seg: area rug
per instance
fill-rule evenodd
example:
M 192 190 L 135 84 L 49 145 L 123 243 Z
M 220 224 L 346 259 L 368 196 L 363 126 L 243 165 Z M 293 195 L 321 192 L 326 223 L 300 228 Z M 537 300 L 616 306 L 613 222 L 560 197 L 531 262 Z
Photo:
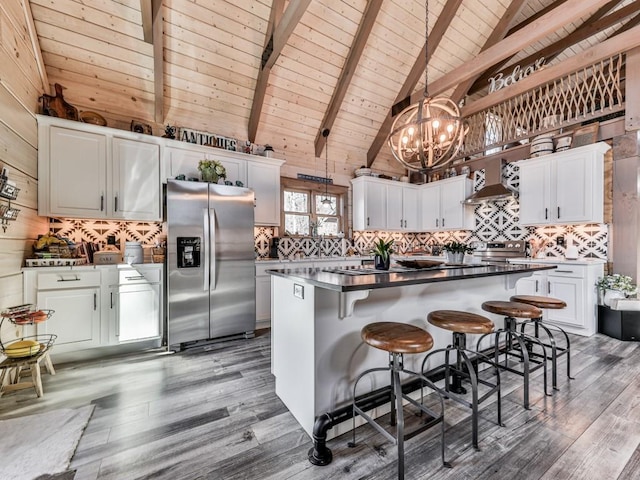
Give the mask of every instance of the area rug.
M 93 412 L 94 404 L 76 409 L 59 409 L 44 413 L 0 421 L 0 480 L 32 480 L 42 475 L 46 476 L 66 471 L 84 430 Z

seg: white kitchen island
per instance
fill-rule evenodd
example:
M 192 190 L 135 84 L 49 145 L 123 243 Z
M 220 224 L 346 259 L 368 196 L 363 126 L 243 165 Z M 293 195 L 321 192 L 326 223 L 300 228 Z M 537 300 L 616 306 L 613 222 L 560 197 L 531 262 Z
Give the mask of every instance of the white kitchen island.
M 272 371 L 275 377 L 276 392 L 307 433 L 317 442 L 317 432 L 313 433 L 315 419 L 350 404 L 354 379 L 364 369 L 387 366 L 388 353 L 367 346 L 361 340 L 360 331 L 368 322 L 393 321 L 413 324 L 427 329 L 434 338 L 434 349 L 444 347 L 451 342 L 451 333 L 426 324 L 428 311 L 439 309 L 461 310 L 492 316 L 497 328 L 503 327 L 501 319 L 481 311 L 481 304 L 488 300 L 507 300 L 515 291 L 516 281 L 537 271 L 554 268 L 550 265 L 470 266 L 464 268 L 424 271 L 405 271 L 364 275 L 350 275 L 318 269 L 271 270 L 272 280 Z M 379 376 L 371 375 L 370 380 L 361 382 L 363 390 L 373 390 L 389 384 L 389 374 L 383 371 Z M 404 364 L 411 370 L 420 371 L 423 355 L 406 355 Z M 337 425 L 332 421 L 330 438 L 351 429 L 351 420 Z M 468 345 L 475 347 L 475 339 L 469 339 Z M 430 368 L 443 360 L 436 358 Z

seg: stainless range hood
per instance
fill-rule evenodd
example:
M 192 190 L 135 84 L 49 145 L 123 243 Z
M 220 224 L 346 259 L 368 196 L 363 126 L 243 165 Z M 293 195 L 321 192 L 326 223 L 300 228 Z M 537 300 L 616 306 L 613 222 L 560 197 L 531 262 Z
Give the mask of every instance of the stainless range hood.
M 463 202 L 464 204 L 473 205 L 481 204 L 496 201 L 501 201 L 508 200 L 515 196 L 515 191 L 506 186 L 502 182 L 502 168 L 504 160 L 500 159 L 500 161 L 488 162 L 485 168 L 485 186 L 473 194 Z

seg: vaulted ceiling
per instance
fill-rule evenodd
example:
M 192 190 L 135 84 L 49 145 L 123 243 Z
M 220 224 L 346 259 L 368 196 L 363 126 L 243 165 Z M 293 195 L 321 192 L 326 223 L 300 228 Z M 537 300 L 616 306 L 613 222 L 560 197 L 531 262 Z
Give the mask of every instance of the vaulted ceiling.
M 66 100 L 82 110 L 96 112 L 107 118 L 110 126 L 126 129 L 133 118 L 153 125 L 156 136 L 169 124 L 274 146 L 277 157 L 285 158 L 290 172 L 316 173 L 324 169 L 323 128 L 331 128 L 329 139 L 330 174 L 348 177 L 360 164 L 372 163 L 380 171 L 399 171 L 384 140 L 389 130 L 392 106 L 410 94 L 421 95 L 424 89 L 425 0 L 28 0 L 44 65 L 43 83 L 62 83 Z M 470 103 L 487 92 L 488 78 L 501 69 L 508 74 L 518 63 L 524 67 L 544 55 L 549 66 L 559 63 L 639 23 L 640 0 L 429 0 L 429 87 Z

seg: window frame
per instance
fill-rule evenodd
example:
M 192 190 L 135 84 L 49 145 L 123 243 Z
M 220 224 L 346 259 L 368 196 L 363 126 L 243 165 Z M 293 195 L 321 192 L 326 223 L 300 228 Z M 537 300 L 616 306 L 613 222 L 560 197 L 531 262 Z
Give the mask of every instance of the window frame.
M 309 211 L 306 215 L 310 217 L 310 222 L 316 223 L 319 217 L 333 217 L 333 215 L 320 214 L 316 213 L 315 197 L 324 195 L 326 186 L 326 192 L 337 197 L 337 215 L 334 216 L 338 218 L 338 232 L 345 232 L 347 225 L 347 211 L 346 213 L 348 187 L 340 186 L 331 184 L 327 185 L 320 183 L 284 177 L 281 180 L 281 203 L 280 228 L 282 236 L 288 236 L 294 238 L 300 238 L 313 236 L 311 231 L 306 235 L 287 235 L 285 227 L 285 216 L 287 213 L 303 215 L 299 212 L 287 212 L 284 207 L 285 203 L 284 199 L 285 191 L 291 191 L 308 194 Z M 339 238 L 338 235 L 324 235 L 328 238 Z

